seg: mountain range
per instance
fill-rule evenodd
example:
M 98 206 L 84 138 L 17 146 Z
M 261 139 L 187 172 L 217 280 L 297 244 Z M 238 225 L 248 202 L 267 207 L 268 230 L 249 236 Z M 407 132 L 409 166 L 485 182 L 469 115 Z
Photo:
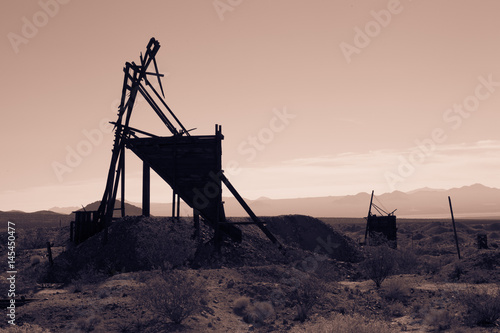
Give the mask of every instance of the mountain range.
M 472 217 L 491 218 L 500 217 L 500 189 L 489 187 L 479 184 L 467 186 L 445 190 L 441 189 L 423 188 L 407 192 L 396 191 L 379 195 L 375 193 L 373 203 L 388 213 L 395 211 L 396 216 L 409 218 L 445 218 L 450 217 L 450 212 L 448 196 L 451 197 L 454 213 L 456 217 L 468 218 Z M 318 217 L 363 217 L 367 215 L 369 206 L 371 193 L 362 192 L 355 195 L 315 197 L 284 199 L 273 199 L 262 197 L 255 200 L 244 199 L 257 215 L 266 216 L 293 214 L 300 214 Z M 246 213 L 234 197 L 223 197 L 226 216 L 246 216 Z M 170 216 L 172 209 L 170 203 L 151 203 L 151 214 L 158 216 Z M 71 207 L 69 208 L 52 208 L 48 210 L 66 214 L 79 208 Z M 192 215 L 192 209 L 182 202 L 181 207 L 181 215 Z M 132 206 L 141 207 L 141 203 L 127 202 Z M 128 205 L 127 214 L 135 215 L 136 209 L 133 214 Z M 379 214 L 375 208 L 372 213 Z
M 447 189 L 438 189 L 424 188 L 407 192 L 396 191 L 379 195 L 375 194 L 373 203 L 384 210 L 379 213 L 374 207 L 371 212 L 378 215 L 392 212 L 400 218 L 450 218 L 450 208 L 447 196 L 451 197 L 455 218 L 500 218 L 500 189 L 477 184 L 457 188 Z M 371 193 L 362 192 L 355 195 L 281 199 L 259 198 L 255 200 L 244 199 L 257 216 L 268 216 L 294 214 L 300 214 L 318 217 L 365 217 L 368 213 Z M 18 211 L 0 212 L 0 219 L 14 221 L 18 220 L 36 221 L 41 219 L 53 223 L 64 223 L 72 218 L 72 212 L 83 208 L 82 207 L 54 207 L 44 211 L 29 213 Z M 234 197 L 223 197 L 226 216 L 248 216 L 244 210 Z M 151 214 L 155 216 L 170 216 L 172 212 L 172 205 L 168 203 L 151 203 Z M 141 203 L 126 202 L 126 215 L 141 215 Z M 192 210 L 182 201 L 181 210 L 181 216 L 192 216 Z M 96 210 L 100 202 L 95 202 L 86 206 L 85 210 Z M 120 207 L 118 201 L 116 207 Z

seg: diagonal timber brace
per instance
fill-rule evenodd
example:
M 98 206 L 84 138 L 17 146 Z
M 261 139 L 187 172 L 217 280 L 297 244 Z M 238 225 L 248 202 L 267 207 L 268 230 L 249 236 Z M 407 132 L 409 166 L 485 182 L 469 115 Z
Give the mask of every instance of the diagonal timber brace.
M 225 186 L 227 187 L 237 200 L 254 222 L 264 233 L 271 241 L 279 246 L 280 249 L 282 246 L 276 238 L 267 228 L 254 213 L 230 182 L 221 171 L 220 177 Z

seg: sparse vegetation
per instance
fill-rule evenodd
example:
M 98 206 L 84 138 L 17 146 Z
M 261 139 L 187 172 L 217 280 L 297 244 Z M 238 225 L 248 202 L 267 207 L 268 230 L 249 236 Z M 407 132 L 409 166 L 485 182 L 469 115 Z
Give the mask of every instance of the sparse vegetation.
M 245 310 L 244 318 L 245 322 L 252 324 L 262 324 L 265 320 L 269 318 L 275 314 L 273 305 L 268 302 L 258 302 L 248 306 Z
M 410 274 L 418 272 L 420 264 L 420 258 L 416 254 L 414 250 L 408 247 L 400 247 L 395 251 L 395 258 L 396 269 L 397 273 L 402 274 Z
M 383 297 L 387 300 L 391 301 L 395 301 L 405 303 L 410 293 L 408 285 L 403 281 L 399 279 L 392 279 L 386 283 L 384 288 L 382 291 Z
M 51 333 L 51 331 L 40 326 L 36 324 L 35 324 L 23 323 L 25 324 L 12 326 L 5 332 L 11 333 Z M 4 332 L 3 330 L 0 330 L 0 332 Z
M 316 323 L 304 329 L 302 328 L 297 328 L 291 331 L 294 333 L 315 333 L 319 332 L 332 333 L 371 333 L 378 332 L 391 333 L 400 332 L 400 330 L 393 327 L 388 323 L 383 321 L 370 319 L 360 314 L 349 314 L 347 315 L 338 314 L 328 319 L 321 319 Z
M 41 256 L 35 255 L 30 258 L 30 265 L 33 266 L 34 266 L 38 264 L 42 261 L 42 257 Z
M 248 308 L 251 303 L 251 299 L 245 296 L 243 296 L 238 298 L 234 301 L 233 309 L 236 314 L 242 316 L 245 314 L 245 310 Z
M 137 254 L 140 260 L 147 264 L 146 268 L 153 269 L 164 269 L 179 268 L 185 266 L 188 262 L 193 257 L 196 250 L 196 243 L 191 237 L 192 230 L 184 224 L 177 223 L 170 221 L 168 223 L 163 219 L 147 218 L 142 221 L 142 228 L 137 231 Z
M 101 321 L 101 318 L 97 317 L 95 314 L 88 317 L 83 317 L 78 319 L 75 324 L 69 331 L 70 332 L 92 332 Z
M 384 245 L 369 247 L 367 251 L 368 253 L 368 258 L 361 262 L 360 267 L 363 273 L 366 277 L 370 279 L 376 284 L 377 288 L 380 288 L 382 282 L 394 272 L 395 266 L 395 259 L 394 252 L 395 251 Z
M 302 322 L 306 320 L 311 310 L 320 300 L 324 292 L 324 286 L 321 280 L 313 276 L 308 276 L 304 275 L 298 282 L 298 286 L 291 291 L 290 296 L 291 300 L 295 303 L 297 311 L 297 315 L 296 319 Z
M 34 249 L 45 248 L 47 241 L 50 241 L 49 236 L 46 229 L 39 228 L 34 229 L 27 229 L 22 232 L 19 236 L 18 241 L 18 247 L 22 249 Z
M 436 332 L 438 332 L 449 329 L 452 323 L 452 318 L 449 312 L 445 309 L 434 309 L 428 312 L 424 319 L 424 323 Z
M 373 254 L 379 249 L 385 262 L 392 257 L 393 269 L 377 287 L 365 272 L 367 262 L 345 262 L 311 253 L 282 242 L 287 248 L 286 257 L 279 253 L 257 228 L 245 227 L 245 238 L 242 244 L 225 243 L 216 259 L 213 252 L 204 252 L 198 268 L 194 269 L 191 260 L 195 249 L 190 239 L 192 232 L 191 221 L 174 222 L 169 219 L 145 219 L 128 217 L 110 227 L 110 241 L 103 251 L 99 235 L 77 246 L 69 246 L 62 257 L 55 249 L 55 270 L 48 265 L 45 248 L 20 250 L 16 259 L 23 274 L 18 274 L 20 295 L 39 299 L 20 308 L 19 324 L 37 323 L 25 331 L 44 332 L 42 327 L 50 328 L 51 332 L 66 331 L 78 332 L 231 331 L 245 331 L 250 328 L 257 332 L 373 332 L 426 331 L 466 332 L 471 330 L 485 332 L 496 329 L 498 325 L 498 296 L 494 284 L 500 282 L 499 251 L 495 249 L 477 251 L 474 232 L 469 235 L 470 246 L 463 243 L 462 260 L 457 261 L 452 234 L 440 235 L 443 243 L 432 243 L 430 231 L 447 233 L 449 228 L 427 223 L 402 224 L 398 230 L 398 247 L 395 251 L 386 246 L 357 248 L 368 259 L 380 258 Z M 151 241 L 173 240 L 169 246 L 158 244 L 141 254 L 148 246 L 147 237 L 140 239 L 141 232 L 145 229 Z M 188 315 L 179 314 L 179 309 L 189 308 L 169 300 L 193 300 L 194 310 Z M 210 250 L 210 230 L 206 226 L 202 231 L 204 249 Z M 349 223 L 345 230 L 363 235 L 364 228 Z M 324 245 L 332 248 L 336 243 L 323 237 Z M 462 292 L 464 283 L 473 283 L 466 293 Z M 196 294 L 197 289 L 202 296 L 194 297 L 178 296 Z M 0 331 L 6 328 L 6 323 L 0 323 Z M 165 272 L 149 269 L 162 267 Z M 483 225 L 473 230 L 487 230 Z M 34 295 L 41 288 L 45 294 Z M 37 235 L 34 228 L 29 237 Z M 63 286 L 51 282 L 66 282 Z M 464 233 L 460 239 L 467 239 Z
M 204 289 L 192 278 L 184 272 L 180 271 L 163 271 L 154 278 L 149 281 L 144 289 L 142 294 L 138 296 L 141 302 L 146 301 L 153 313 L 158 314 L 162 317 L 168 318 L 176 324 L 180 324 L 185 319 L 201 309 L 201 301 L 205 293 Z
M 464 317 L 465 319 L 465 323 L 470 326 L 494 326 L 500 317 L 500 290 L 489 290 L 471 285 L 464 291 L 460 292 L 459 297 L 466 309 Z

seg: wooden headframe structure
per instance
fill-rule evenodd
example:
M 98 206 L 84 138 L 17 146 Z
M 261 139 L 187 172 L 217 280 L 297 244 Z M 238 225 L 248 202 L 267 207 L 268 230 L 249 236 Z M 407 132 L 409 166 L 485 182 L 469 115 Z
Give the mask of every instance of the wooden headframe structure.
M 372 191 L 367 219 L 367 223 L 365 233 L 365 237 L 364 244 L 377 245 L 387 242 L 390 247 L 395 248 L 397 247 L 397 234 L 396 217 L 394 214 L 395 210 L 390 213 L 388 213 L 380 207 L 373 203 L 374 191 Z M 378 216 L 372 213 L 372 206 L 380 215 Z
M 160 78 L 164 76 L 159 73 L 155 57 L 160 47 L 159 41 L 151 37 L 144 54 L 140 56 L 140 64 L 126 62 L 124 69 L 124 79 L 117 121 L 113 122 L 115 133 L 110 166 L 104 193 L 99 207 L 93 216 L 93 229 L 105 230 L 105 242 L 108 236 L 107 230 L 112 221 L 118 192 L 121 191 L 121 215 L 125 217 L 125 148 L 132 150 L 143 162 L 143 194 L 142 211 L 145 216 L 150 216 L 150 169 L 154 170 L 173 190 L 172 216 L 174 216 L 177 202 L 177 217 L 179 214 L 179 203 L 181 199 L 193 209 L 195 224 L 199 229 L 199 217 L 216 232 L 214 238 L 217 244 L 225 234 L 238 243 L 242 240 L 242 232 L 235 224 L 256 224 L 272 242 L 280 246 L 279 242 L 254 213 L 225 176 L 221 166 L 223 137 L 221 126 L 215 125 L 215 135 L 203 135 L 195 136 L 190 134 L 165 102 L 163 89 Z M 173 135 L 167 137 L 155 135 L 129 126 L 134 105 L 138 94 L 144 98 Z M 252 222 L 227 222 L 222 199 L 222 183 L 228 188 L 252 219 Z M 157 81 L 160 92 L 152 85 L 151 79 Z M 162 110 L 167 110 L 168 117 Z M 151 66 L 155 70 L 148 70 Z

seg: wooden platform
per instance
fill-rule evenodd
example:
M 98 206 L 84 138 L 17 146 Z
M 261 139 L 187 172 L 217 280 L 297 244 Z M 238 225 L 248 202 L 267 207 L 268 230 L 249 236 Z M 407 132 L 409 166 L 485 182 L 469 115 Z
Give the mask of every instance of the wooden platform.
M 241 241 L 242 236 L 241 230 L 232 225 L 220 223 L 225 221 L 224 209 L 222 204 L 221 169 L 221 143 L 223 136 L 218 129 L 215 135 L 207 136 L 182 136 L 139 138 L 131 138 L 126 140 L 126 147 L 133 151 L 140 159 L 150 166 L 163 180 L 167 182 L 178 196 L 191 207 L 197 210 L 207 223 L 214 228 L 219 228 L 236 241 Z

